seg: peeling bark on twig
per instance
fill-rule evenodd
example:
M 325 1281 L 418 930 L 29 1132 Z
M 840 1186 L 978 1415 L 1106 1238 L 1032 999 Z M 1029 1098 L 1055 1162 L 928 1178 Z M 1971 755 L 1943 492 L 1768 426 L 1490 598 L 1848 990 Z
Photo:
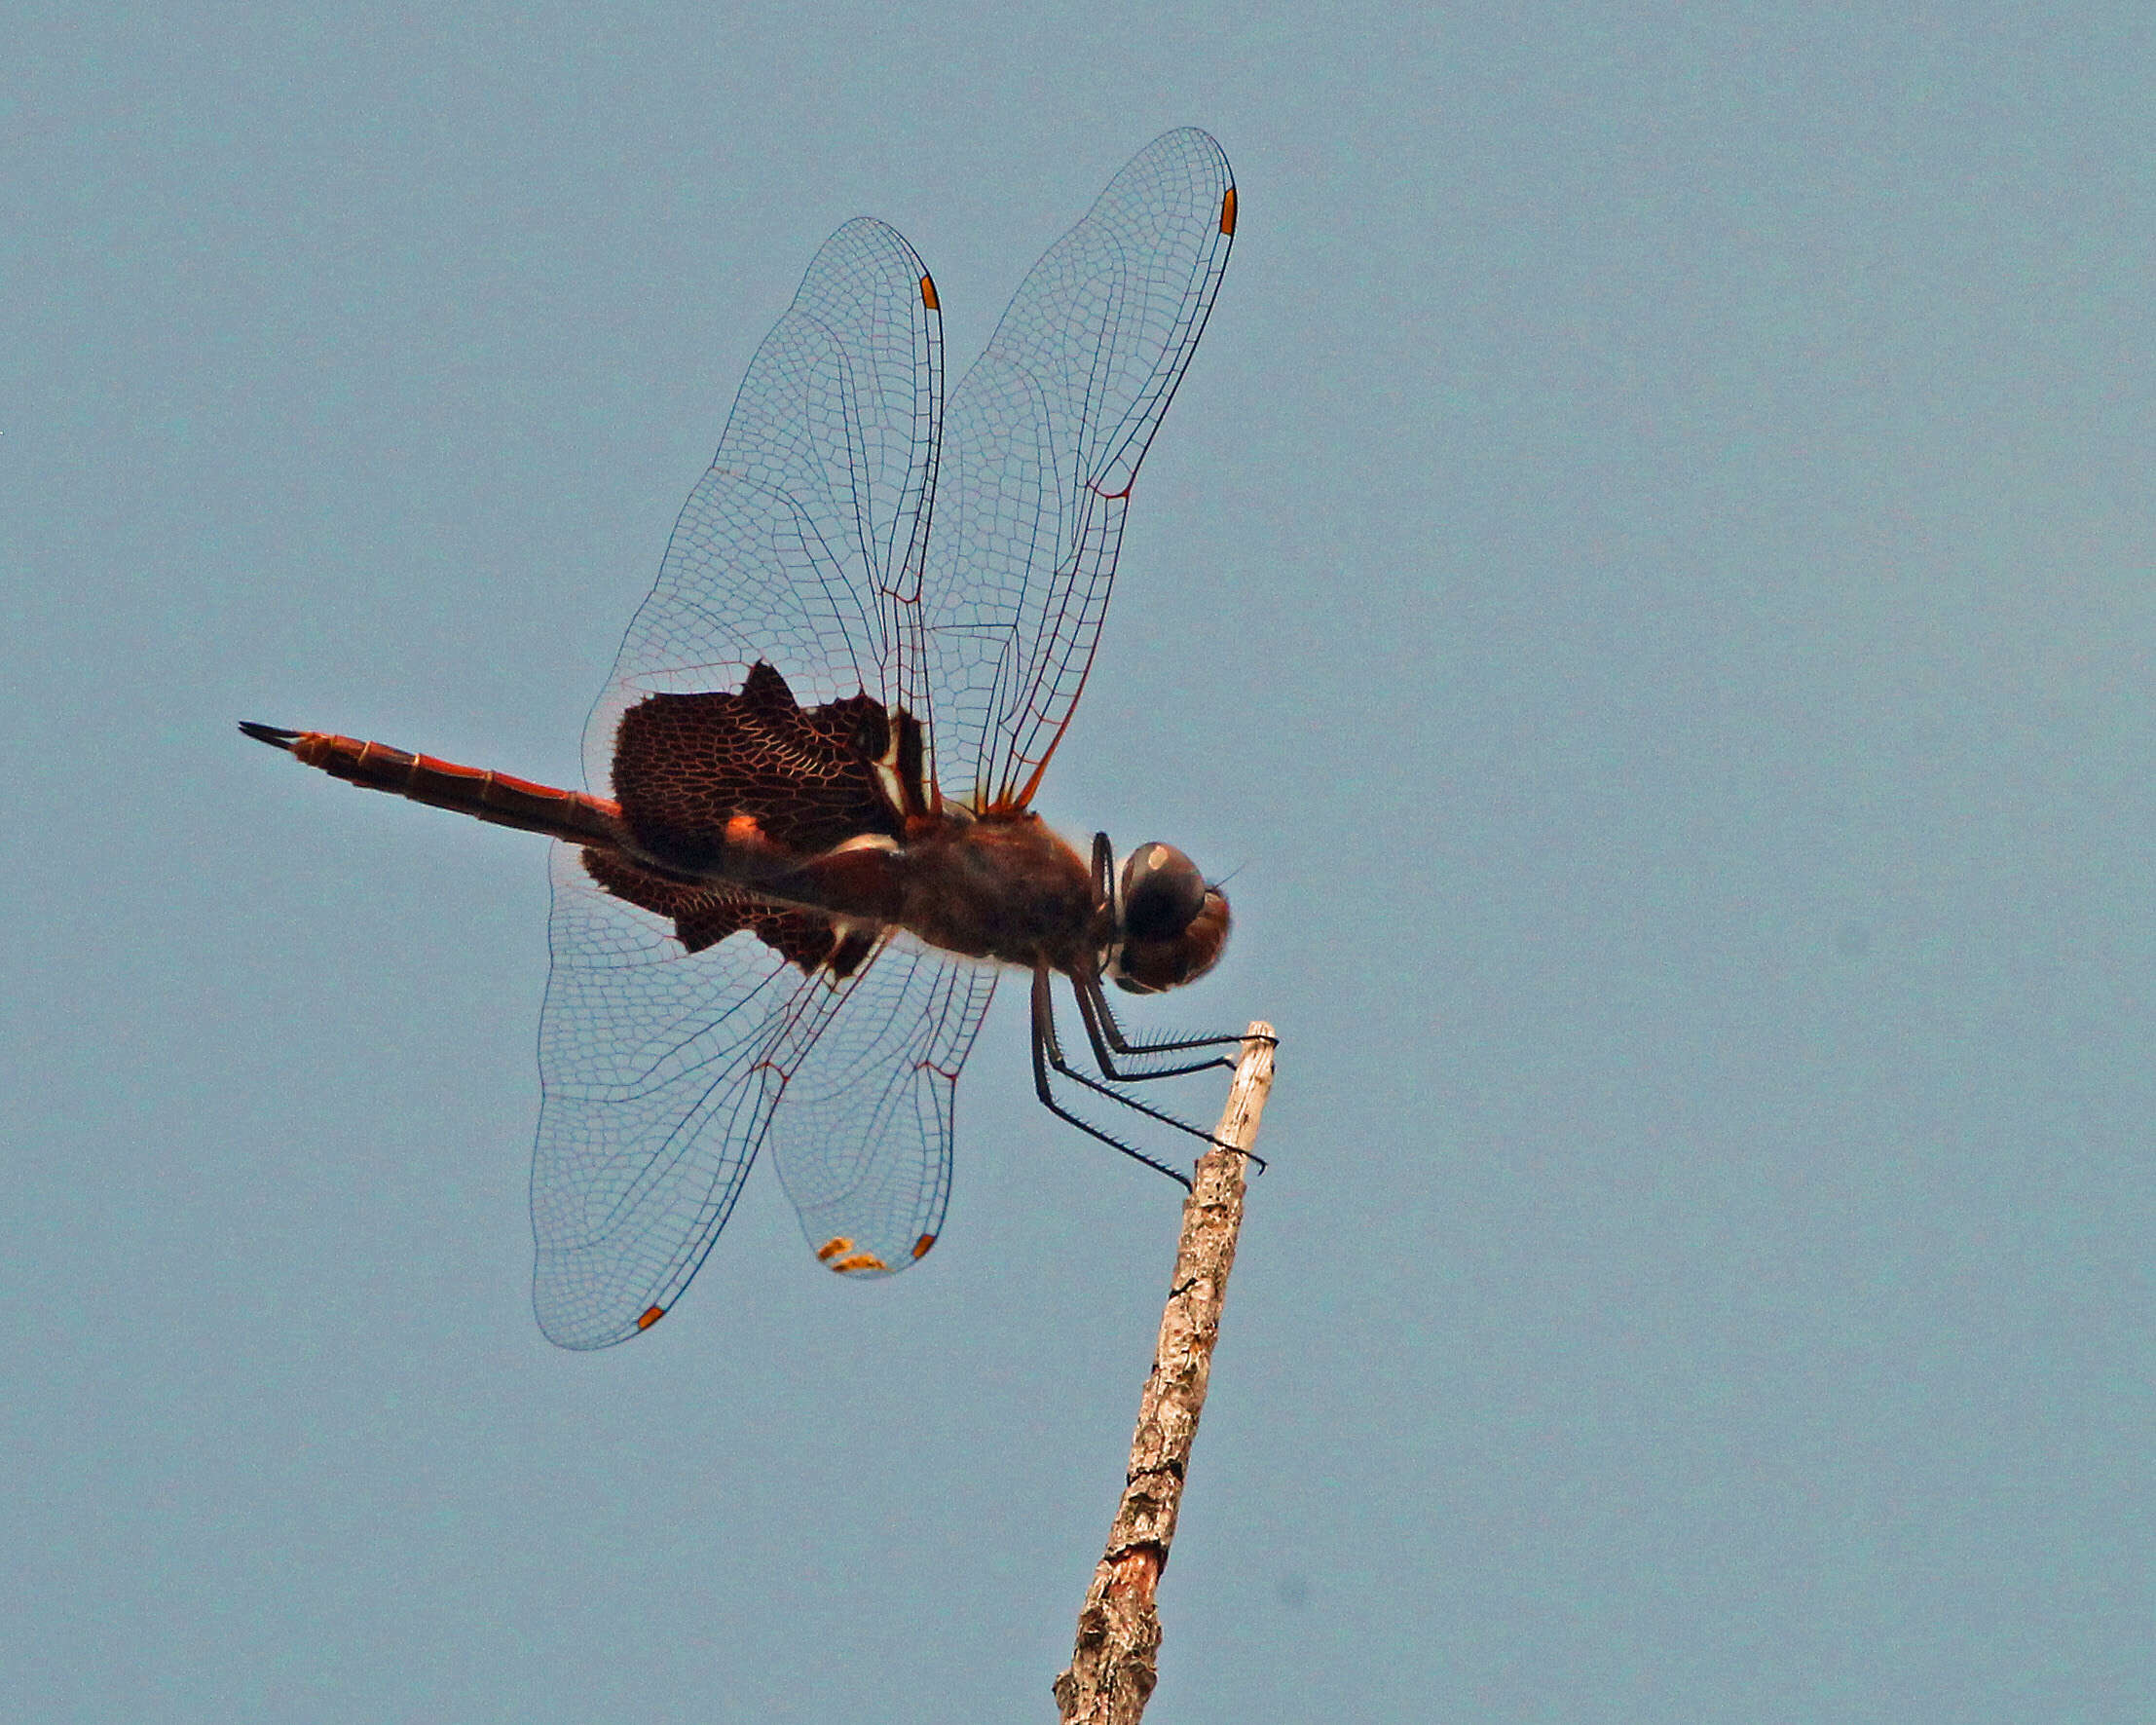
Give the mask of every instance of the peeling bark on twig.
M 1237 1149 L 1211 1148 L 1197 1163 L 1151 1373 L 1143 1390 L 1122 1501 L 1079 1618 L 1073 1662 L 1053 1685 L 1062 1720 L 1090 1725 L 1135 1725 L 1155 1685 L 1161 1632 L 1154 1595 L 1173 1536 L 1189 1456 L 1201 1415 L 1243 1209 L 1245 1165 L 1273 1075 L 1275 1042 L 1270 1025 L 1258 1021 L 1249 1027 L 1216 1140 Z

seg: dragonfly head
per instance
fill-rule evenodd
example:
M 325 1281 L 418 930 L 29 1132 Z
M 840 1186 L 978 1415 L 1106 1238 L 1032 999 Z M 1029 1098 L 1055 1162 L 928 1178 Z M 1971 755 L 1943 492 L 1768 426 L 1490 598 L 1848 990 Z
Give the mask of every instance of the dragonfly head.
M 1157 842 L 1138 846 L 1123 864 L 1117 897 L 1117 943 L 1106 970 L 1109 978 L 1128 993 L 1150 994 L 1190 983 L 1213 967 L 1224 949 L 1231 922 L 1226 895 L 1207 882 L 1189 856 L 1172 846 Z

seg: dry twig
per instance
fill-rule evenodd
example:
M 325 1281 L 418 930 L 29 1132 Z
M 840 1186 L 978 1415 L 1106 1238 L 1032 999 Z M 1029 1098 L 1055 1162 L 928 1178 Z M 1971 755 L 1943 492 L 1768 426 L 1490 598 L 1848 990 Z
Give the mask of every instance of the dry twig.
M 1201 1414 L 1243 1208 L 1246 1154 L 1252 1145 L 1273 1074 L 1275 1041 L 1269 1024 L 1251 1023 L 1215 1139 L 1236 1148 L 1211 1147 L 1198 1162 L 1184 1213 L 1173 1276 L 1151 1371 L 1144 1387 L 1123 1494 L 1104 1552 L 1080 1615 L 1072 1664 L 1053 1684 L 1062 1721 L 1092 1725 L 1135 1725 L 1155 1685 L 1161 1631 L 1154 1597 L 1174 1531 L 1188 1461 Z

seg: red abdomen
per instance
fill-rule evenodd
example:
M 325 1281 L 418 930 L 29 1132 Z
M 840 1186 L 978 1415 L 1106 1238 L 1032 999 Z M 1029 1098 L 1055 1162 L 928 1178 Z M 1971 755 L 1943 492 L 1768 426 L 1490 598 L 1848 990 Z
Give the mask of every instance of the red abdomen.
M 330 733 L 286 731 L 249 725 L 248 734 L 288 750 L 302 762 L 349 782 L 520 830 L 542 833 L 576 844 L 616 848 L 623 839 L 618 808 L 613 802 L 372 742 Z

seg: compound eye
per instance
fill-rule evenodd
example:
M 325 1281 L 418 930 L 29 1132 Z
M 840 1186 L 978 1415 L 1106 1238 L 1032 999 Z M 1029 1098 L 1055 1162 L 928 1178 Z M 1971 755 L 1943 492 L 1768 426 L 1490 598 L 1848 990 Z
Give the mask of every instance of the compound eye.
M 1141 845 L 1126 862 L 1122 875 L 1123 931 L 1127 939 L 1145 943 L 1172 939 L 1186 928 L 1206 903 L 1206 882 L 1195 865 L 1181 850 L 1157 842 Z

